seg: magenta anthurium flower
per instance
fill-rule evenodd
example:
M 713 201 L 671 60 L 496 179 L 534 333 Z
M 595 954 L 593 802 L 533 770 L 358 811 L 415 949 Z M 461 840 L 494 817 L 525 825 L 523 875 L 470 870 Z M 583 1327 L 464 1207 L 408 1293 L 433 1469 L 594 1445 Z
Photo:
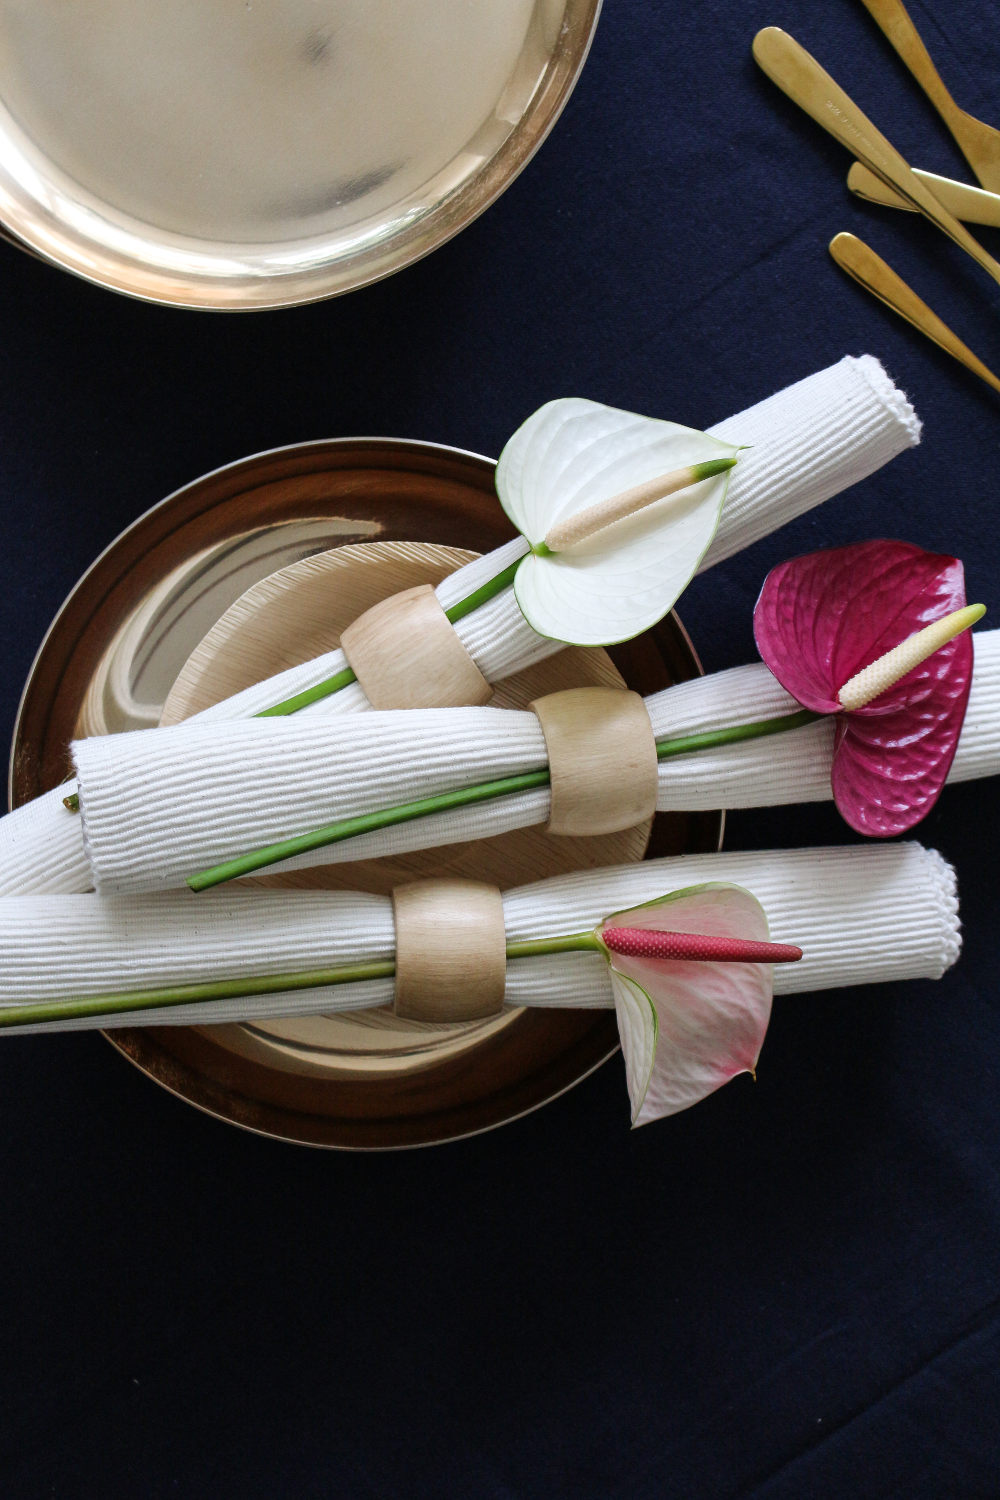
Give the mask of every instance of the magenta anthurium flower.
M 732 884 L 711 883 L 680 890 L 656 901 L 610 916 L 596 931 L 608 957 L 634 1126 L 683 1110 L 709 1094 L 740 1072 L 754 1072 L 770 1016 L 772 993 L 772 962 L 801 958 L 801 950 L 768 943 L 768 923 L 762 907 L 750 891 Z
M 798 557 L 773 569 L 766 579 L 754 612 L 754 634 L 762 659 L 780 683 L 808 710 L 838 715 L 831 779 L 834 801 L 845 820 L 860 833 L 879 836 L 897 835 L 913 826 L 934 806 L 952 764 L 965 713 L 972 679 L 973 647 L 966 626 L 983 613 L 979 606 L 966 610 L 962 561 L 897 541 L 878 540 Z M 877 695 L 865 702 L 866 693 L 845 692 L 859 673 L 918 632 L 959 610 L 956 623 L 964 632 L 935 645 L 932 653 L 895 680 L 886 672 L 887 685 L 874 684 Z

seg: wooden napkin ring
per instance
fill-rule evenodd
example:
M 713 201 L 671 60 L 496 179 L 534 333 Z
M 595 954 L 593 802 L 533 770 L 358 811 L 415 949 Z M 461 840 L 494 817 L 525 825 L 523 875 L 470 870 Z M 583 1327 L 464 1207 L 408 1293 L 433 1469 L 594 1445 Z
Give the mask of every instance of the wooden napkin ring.
M 374 709 L 406 709 L 479 705 L 489 702 L 493 689 L 469 655 L 429 583 L 397 593 L 369 608 L 342 633 L 340 646 L 363 691 Z
M 395 1014 L 406 1019 L 439 1022 L 475 1021 L 501 1013 L 506 980 L 506 938 L 502 899 L 498 888 L 481 882 L 455 878 L 432 878 L 397 886 L 392 892 L 396 938 Z
M 546 741 L 551 779 L 551 807 L 547 833 L 580 836 L 612 833 L 634 827 L 655 813 L 658 763 L 653 729 L 642 696 L 628 690 L 595 686 L 569 689 L 535 700 L 530 706 L 538 718 Z

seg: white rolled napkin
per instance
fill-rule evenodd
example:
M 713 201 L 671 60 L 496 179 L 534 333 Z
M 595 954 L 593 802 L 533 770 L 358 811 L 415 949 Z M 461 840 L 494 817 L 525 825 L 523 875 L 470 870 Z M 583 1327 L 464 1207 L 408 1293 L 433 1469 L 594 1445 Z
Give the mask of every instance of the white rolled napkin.
M 74 745 L 85 846 L 95 888 L 105 895 L 172 889 L 209 867 L 335 822 L 547 766 L 546 744 L 539 722 L 532 711 L 461 708 L 374 713 L 351 719 L 256 719 L 235 724 L 195 721 L 154 732 L 142 731 L 81 741 Z M 829 799 L 835 721 L 830 718 L 773 735 L 665 758 L 657 767 L 657 809 L 678 811 L 766 806 Z M 426 816 L 334 843 L 282 862 L 281 869 L 301 869 L 474 840 L 549 821 L 550 790 L 545 786 Z M 644 700 L 657 741 L 794 714 L 799 706 L 761 663 L 686 682 Z M 968 710 L 949 781 L 972 779 L 1000 772 L 1000 634 L 999 630 L 974 635 L 975 663 Z
M 767 914 L 772 940 L 800 945 L 804 955 L 799 963 L 774 966 L 774 993 L 808 992 L 846 985 L 939 977 L 957 960 L 961 943 L 954 872 L 938 853 L 907 842 L 821 849 L 688 855 L 558 877 L 506 892 L 502 897 L 507 941 L 521 942 L 590 930 L 613 913 L 703 881 L 729 881 L 751 889 Z M 14 896 L 0 900 L 0 1007 L 218 980 L 261 976 L 392 959 L 395 951 L 391 898 L 350 892 L 223 889 L 197 897 L 187 893 L 105 899 L 95 895 Z M 148 1011 L 55 1022 L 16 1031 L 152 1024 L 201 1024 L 319 1013 L 392 1005 L 394 980 L 387 978 L 281 994 L 204 1002 Z M 606 962 L 597 954 L 563 952 L 508 960 L 506 1004 L 571 1008 L 611 1008 L 613 1000 Z
M 732 475 L 717 534 L 701 565 L 702 572 L 865 478 L 920 440 L 920 422 L 909 402 L 873 356 L 847 357 L 709 429 L 712 436 L 746 446 Z M 75 789 L 67 784 L 0 820 L 0 893 L 86 891 L 91 884 L 78 821 L 67 815 L 61 799 Z M 483 675 L 496 682 L 559 649 L 559 643 L 540 637 L 526 624 L 510 587 L 457 622 L 455 629 Z M 291 668 L 198 714 L 198 722 L 248 718 L 329 678 L 346 665 L 339 649 Z M 437 597 L 446 610 L 526 552 L 524 540 L 517 539 L 460 569 L 437 585 Z M 370 706 L 356 683 L 299 711 L 298 720 L 357 712 Z
M 718 529 L 698 571 L 703 572 L 865 478 L 920 440 L 921 424 L 911 405 L 872 355 L 845 358 L 707 430 L 710 435 L 736 445 L 746 445 L 731 476 Z M 563 643 L 536 635 L 521 613 L 510 587 L 457 622 L 454 628 L 482 674 L 493 683 L 557 652 Z M 247 718 L 327 679 L 348 665 L 339 650 L 293 668 L 205 710 L 199 718 Z M 528 551 L 524 538 L 518 538 L 450 574 L 435 589 L 444 610 L 458 603 Z M 370 707 L 359 685 L 317 701 L 301 712 L 320 715 L 354 711 Z

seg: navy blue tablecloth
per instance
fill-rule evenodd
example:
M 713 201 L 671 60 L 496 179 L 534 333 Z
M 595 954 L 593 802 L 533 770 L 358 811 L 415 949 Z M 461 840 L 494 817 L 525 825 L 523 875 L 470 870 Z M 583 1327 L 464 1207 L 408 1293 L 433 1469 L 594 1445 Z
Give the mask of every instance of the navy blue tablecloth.
M 361 1157 L 286 1147 L 218 1124 L 153 1087 L 95 1035 L 6 1039 L 0 1047 L 1 1259 L 0 1491 L 6 1496 L 487 1497 L 491 1500 L 994 1496 L 1000 1474 L 1000 1191 L 997 784 L 948 788 L 920 834 L 957 865 L 965 926 L 965 954 L 944 981 L 829 993 L 778 1002 L 756 1085 L 744 1077 L 690 1112 L 631 1135 L 619 1060 L 543 1110 L 492 1134 L 434 1150 Z M 385 432 L 494 453 L 532 408 L 568 393 L 705 426 L 849 352 L 879 355 L 925 419 L 924 443 L 863 485 L 695 582 L 682 608 L 709 671 L 753 659 L 750 610 L 768 566 L 794 552 L 888 534 L 965 557 L 971 594 L 1000 613 L 1000 406 L 992 393 L 867 297 L 831 264 L 825 245 L 842 228 L 866 237 L 990 364 L 1000 368 L 1000 288 L 926 223 L 853 201 L 843 185 L 849 159 L 755 69 L 749 47 L 758 26 L 781 24 L 809 47 L 915 164 L 959 176 L 964 166 L 940 122 L 856 0 L 690 5 L 608 0 L 588 65 L 561 121 L 534 161 L 483 218 L 429 258 L 377 286 L 313 307 L 237 318 L 153 308 L 91 286 L 2 248 L 0 702 L 6 740 L 33 652 L 69 586 L 124 525 L 179 484 L 244 453 L 308 438 Z M 960 103 L 1000 124 L 1000 4 L 914 0 L 911 11 Z M 851 840 L 828 806 L 731 816 L 731 848 Z

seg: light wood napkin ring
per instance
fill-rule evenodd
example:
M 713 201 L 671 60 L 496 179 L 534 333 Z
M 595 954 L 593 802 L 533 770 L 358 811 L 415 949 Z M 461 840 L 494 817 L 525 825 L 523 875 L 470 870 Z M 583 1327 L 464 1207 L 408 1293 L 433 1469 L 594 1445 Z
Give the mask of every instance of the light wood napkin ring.
M 374 709 L 405 709 L 478 705 L 487 703 L 494 690 L 469 655 L 429 583 L 396 593 L 367 610 L 342 633 L 340 647 Z
M 506 979 L 506 939 L 502 899 L 498 888 L 481 882 L 455 878 L 432 878 L 397 886 L 392 892 L 396 938 L 395 1014 L 406 1019 L 439 1022 L 475 1021 L 501 1013 Z
M 551 776 L 551 807 L 547 833 L 576 836 L 606 834 L 634 827 L 655 813 L 658 763 L 653 729 L 642 696 L 629 690 L 594 686 L 568 689 L 536 700 L 529 705 L 538 717 L 545 739 Z

